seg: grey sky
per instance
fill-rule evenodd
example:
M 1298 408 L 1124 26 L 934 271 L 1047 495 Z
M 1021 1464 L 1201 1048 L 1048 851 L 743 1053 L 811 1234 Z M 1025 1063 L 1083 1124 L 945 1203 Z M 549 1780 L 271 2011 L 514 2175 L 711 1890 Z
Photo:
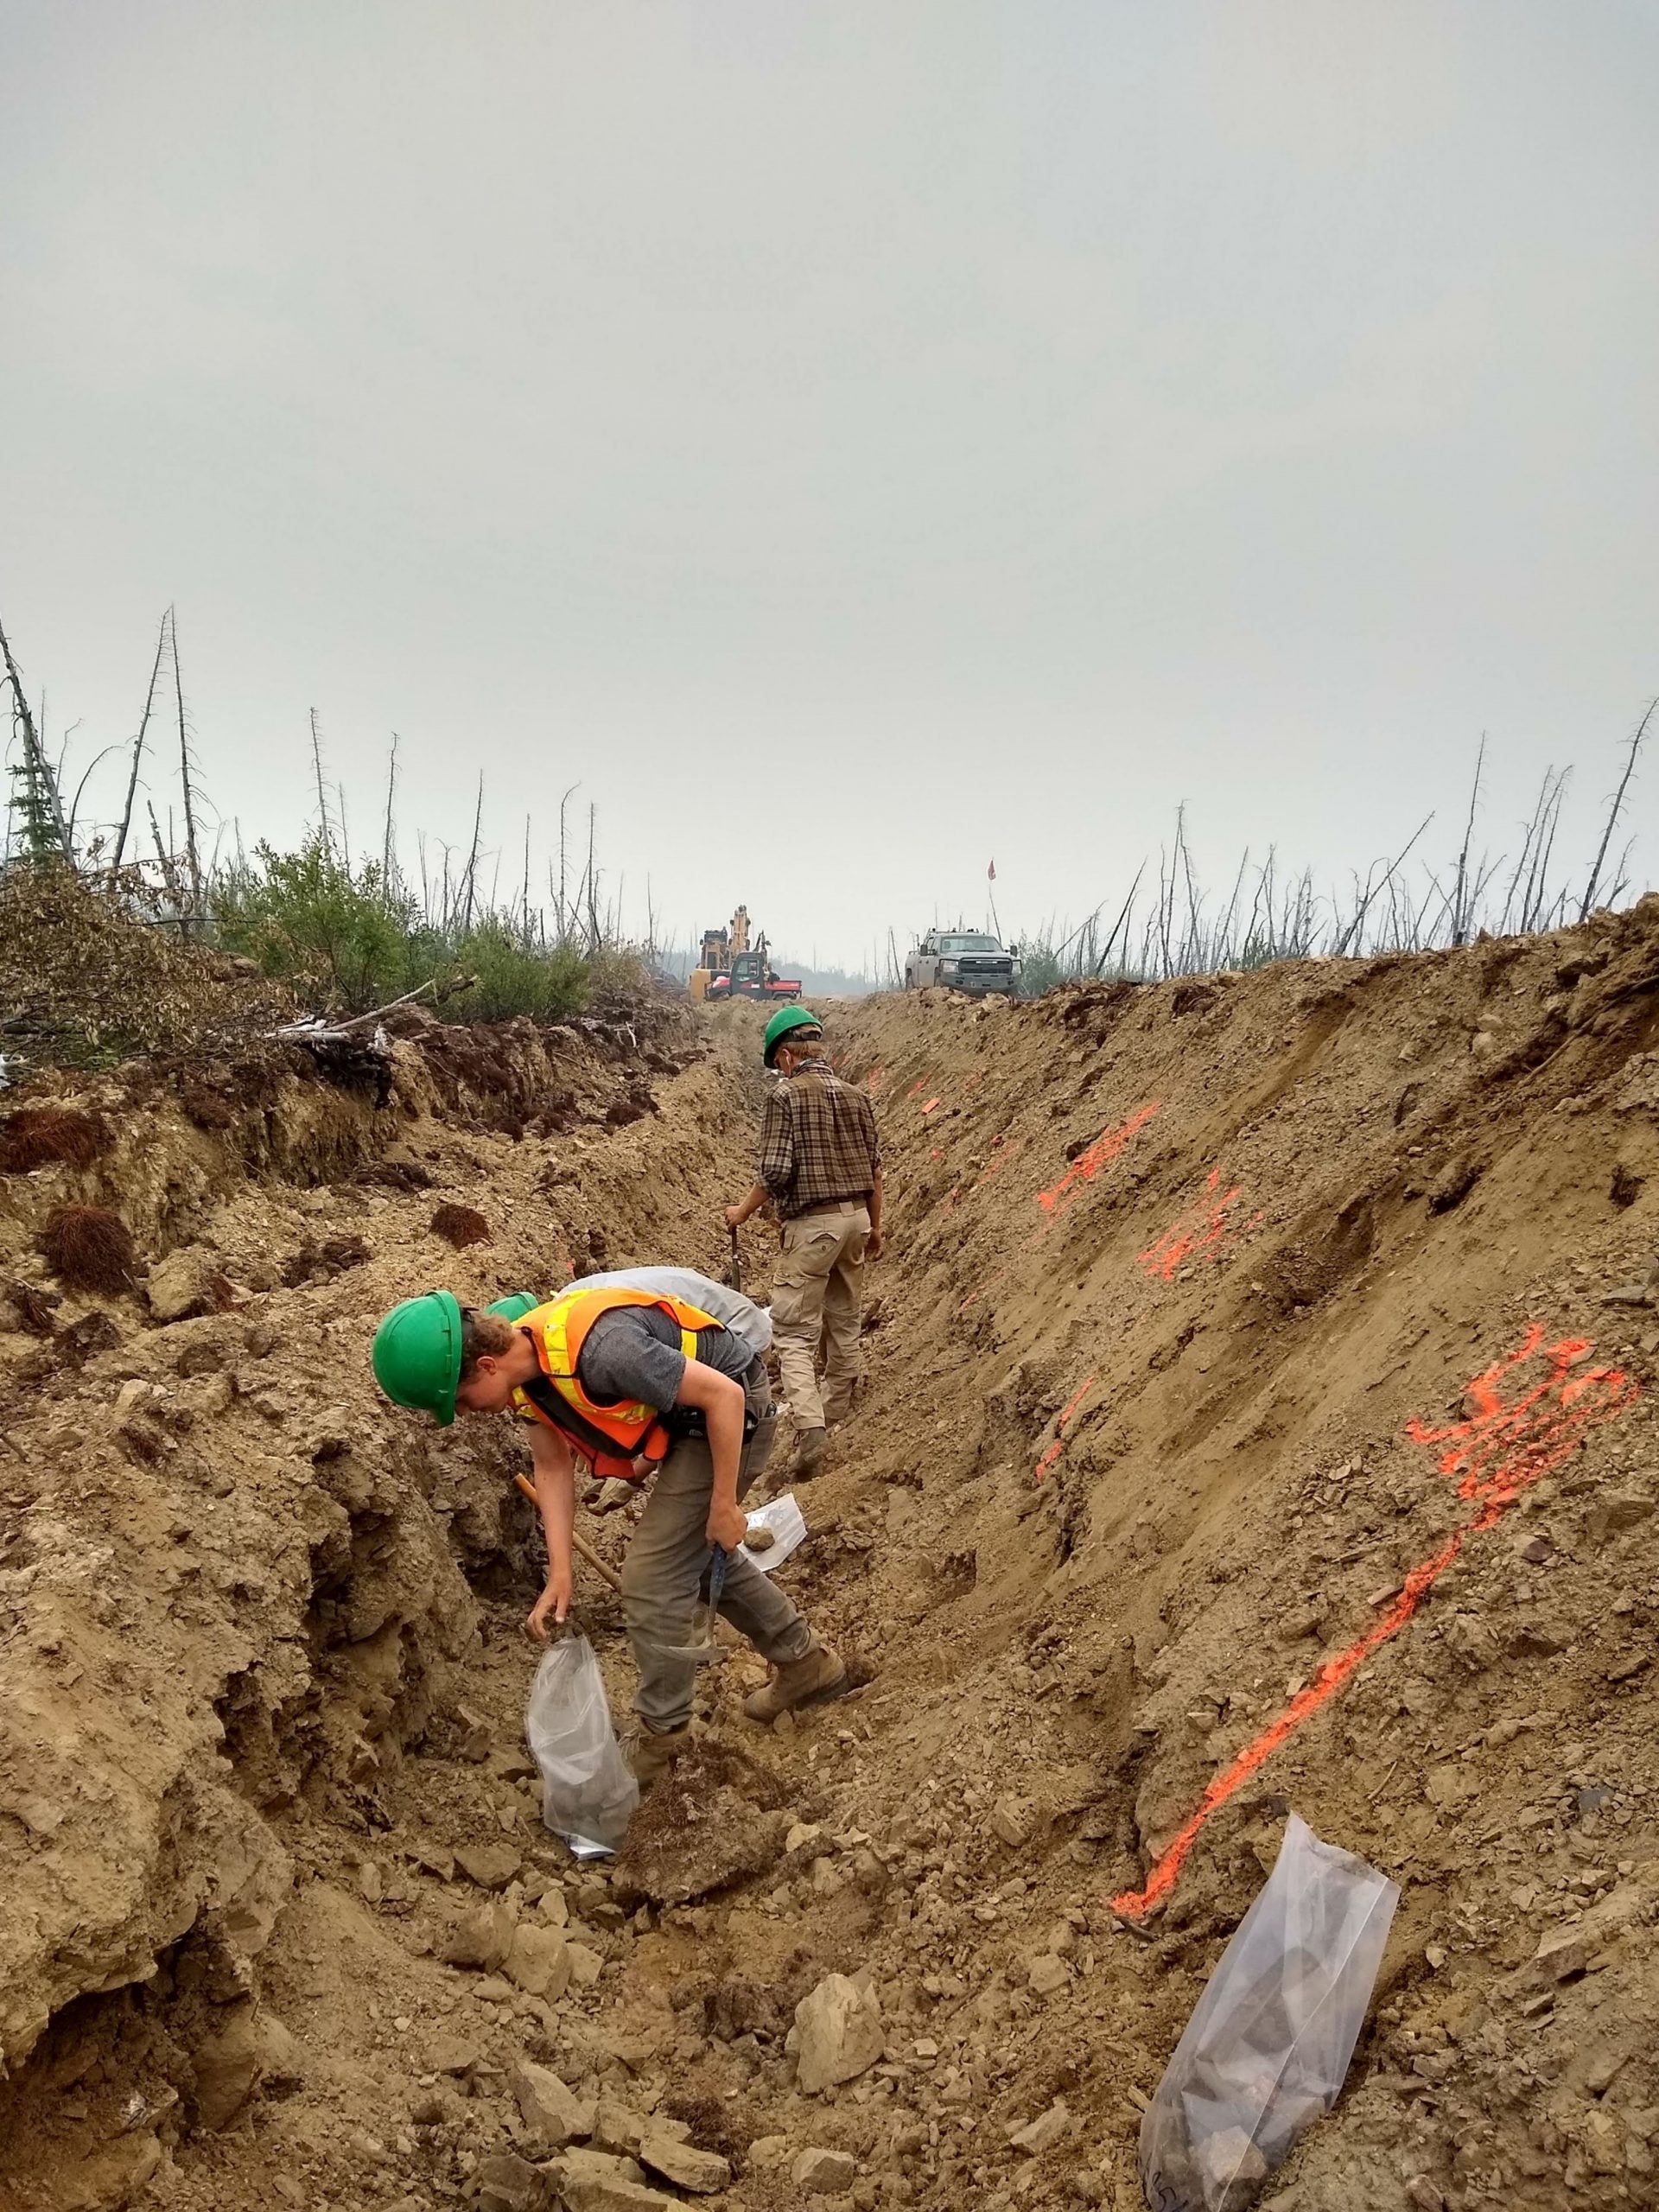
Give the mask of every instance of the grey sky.
M 982 908 L 988 858 L 1010 928 L 1115 899 L 1185 798 L 1205 871 L 1224 874 L 1246 842 L 1336 870 L 1401 842 L 1432 804 L 1444 853 L 1482 728 L 1500 769 L 1484 827 L 1500 847 L 1547 761 L 1577 761 L 1575 844 L 1586 846 L 1624 737 L 1659 681 L 1655 505 L 1659 382 L 1659 13 L 1645 0 L 652 0 L 230 5 L 229 0 L 3 0 L 7 120 L 0 144 L 0 606 L 32 683 L 86 748 L 131 730 L 158 611 L 174 599 L 207 784 L 226 817 L 292 839 L 307 810 L 306 709 L 315 704 L 362 842 L 371 841 L 391 728 L 403 734 L 403 829 L 461 838 L 480 764 L 491 839 L 516 855 L 531 808 L 539 864 L 563 785 L 598 802 L 604 862 L 683 935 L 747 901 L 784 954 L 855 959 L 887 926 Z M 1651 766 L 1634 822 L 1653 823 Z

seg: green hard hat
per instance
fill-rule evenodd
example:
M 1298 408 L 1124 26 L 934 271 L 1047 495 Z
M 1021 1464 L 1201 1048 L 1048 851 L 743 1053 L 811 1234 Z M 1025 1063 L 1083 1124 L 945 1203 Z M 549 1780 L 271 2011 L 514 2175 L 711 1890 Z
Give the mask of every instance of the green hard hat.
M 483 1310 L 515 1324 L 544 1301 L 534 1294 L 517 1294 L 493 1302 Z
M 458 1300 L 447 1290 L 405 1300 L 385 1317 L 377 1331 L 372 1351 L 373 1370 L 383 1392 L 397 1404 L 431 1413 L 442 1426 L 452 1425 L 455 1416 L 455 1399 L 461 1363 L 461 1316 Z
M 820 1031 L 823 1026 L 816 1014 L 802 1005 L 794 1004 L 782 1007 L 772 1016 L 765 1030 L 763 1059 L 767 1067 L 772 1066 L 777 1046 L 791 1032 L 805 1027 Z

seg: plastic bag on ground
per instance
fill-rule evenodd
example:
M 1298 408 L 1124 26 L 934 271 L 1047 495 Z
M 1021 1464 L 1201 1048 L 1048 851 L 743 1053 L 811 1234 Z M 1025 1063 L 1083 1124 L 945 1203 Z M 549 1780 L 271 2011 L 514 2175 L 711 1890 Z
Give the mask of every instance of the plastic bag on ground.
M 1341 2088 L 1366 2012 L 1400 1893 L 1397 1885 L 1360 1859 L 1321 1840 L 1293 1813 L 1271 1876 L 1236 1930 L 1198 2001 L 1140 2128 L 1139 2155 L 1142 2187 L 1151 2212 L 1243 2212 L 1305 2127 L 1332 2107 Z
M 596 1656 L 586 1637 L 575 1633 L 554 1643 L 543 1656 L 532 1682 L 527 1717 L 527 1739 L 543 1779 L 544 1825 L 574 1845 L 617 1847 L 622 1840 L 639 1800 L 639 1789 L 614 1734 L 607 1694 Z

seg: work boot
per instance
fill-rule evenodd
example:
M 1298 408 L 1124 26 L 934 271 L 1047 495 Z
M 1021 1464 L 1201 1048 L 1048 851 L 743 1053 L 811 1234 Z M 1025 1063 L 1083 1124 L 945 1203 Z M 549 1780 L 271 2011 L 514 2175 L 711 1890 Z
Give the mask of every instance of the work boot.
M 689 1724 L 671 1731 L 658 1732 L 639 1724 L 622 1738 L 624 1756 L 643 1795 L 666 1773 L 689 1742 L 690 1732 Z
M 829 1433 L 823 1426 L 803 1429 L 798 1433 L 791 1472 L 796 1478 L 810 1478 L 820 1471 L 825 1456 Z
M 845 1664 L 833 1649 L 816 1640 L 801 1658 L 776 1665 L 766 1687 L 750 1694 L 744 1701 L 745 1714 L 755 1722 L 767 1726 L 781 1713 L 836 1696 L 849 1686 Z

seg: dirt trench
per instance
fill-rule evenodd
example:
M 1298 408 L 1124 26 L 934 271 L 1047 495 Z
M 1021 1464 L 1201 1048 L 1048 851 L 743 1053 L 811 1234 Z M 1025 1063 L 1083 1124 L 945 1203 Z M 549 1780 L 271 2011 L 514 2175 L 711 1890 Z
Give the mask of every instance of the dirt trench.
M 149 2202 L 187 2207 L 616 2204 L 683 2194 L 663 2168 L 603 2167 L 641 2144 L 732 2205 L 1139 2205 L 1135 2130 L 1202 1984 L 1271 1864 L 1287 1807 L 1401 1882 L 1403 1902 L 1346 2094 L 1265 2191 L 1276 2212 L 1651 2203 L 1659 2128 L 1653 1376 L 1659 1319 L 1644 1284 L 1659 1239 L 1659 900 L 1580 931 L 1409 960 L 1310 963 L 1144 989 L 1103 984 L 1024 1008 L 932 993 L 833 1012 L 837 1064 L 876 1096 L 888 1155 L 891 1246 L 871 1281 L 867 1394 L 803 1501 L 814 1534 L 782 1573 L 868 1686 L 781 1732 L 755 1732 L 735 1709 L 760 1669 L 741 1656 L 709 1677 L 701 1744 L 610 1868 L 578 1870 L 542 1828 L 521 1733 L 534 1563 L 507 1435 L 428 1433 L 378 1403 L 365 1352 L 384 1306 L 438 1279 L 474 1297 L 552 1285 L 571 1264 L 724 1261 L 717 1204 L 747 1180 L 757 1022 L 732 1008 L 677 1070 L 588 1057 L 548 1135 L 524 1110 L 554 1079 L 528 1038 L 467 1098 L 407 1045 L 391 1106 L 318 1095 L 263 1106 L 265 1148 L 135 1113 L 112 1160 L 8 1178 L 0 1230 L 33 1288 L 48 1289 L 29 1243 L 49 1203 L 148 1192 L 132 1224 L 155 1262 L 197 1254 L 204 1312 L 158 1326 L 137 1299 L 66 1303 L 8 1337 L 0 1725 L 0 2032 L 9 2069 L 0 2184 L 26 2212 Z M 844 2082 L 802 2087 L 794 2008 L 832 1974 L 853 1981 Z M 553 2158 L 524 2060 L 572 2092 L 588 2158 Z M 596 1585 L 581 1600 L 622 1711 L 630 1676 L 613 1604 Z M 456 1253 L 428 1227 L 440 1201 L 481 1212 L 491 1239 Z M 84 1352 L 65 1340 L 96 1310 L 118 1339 Z M 519 1135 L 483 1126 L 505 1075 Z M 626 1539 L 615 1514 L 587 1523 L 613 1559 Z M 360 1179 L 386 1165 L 419 1171 L 423 1189 Z

